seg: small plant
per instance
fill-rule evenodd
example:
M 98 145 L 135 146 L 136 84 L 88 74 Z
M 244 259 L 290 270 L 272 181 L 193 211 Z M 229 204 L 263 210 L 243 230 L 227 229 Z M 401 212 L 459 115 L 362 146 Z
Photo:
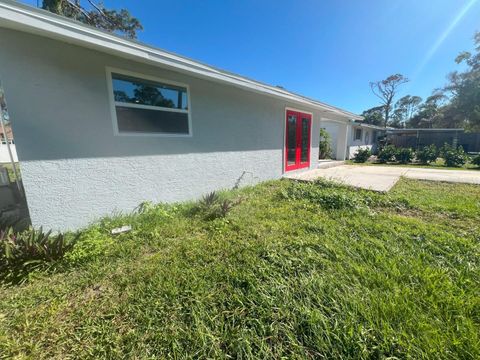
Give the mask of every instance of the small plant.
M 370 158 L 371 154 L 371 153 L 370 149 L 367 148 L 363 149 L 361 148 L 357 150 L 357 151 L 354 155 L 354 159 L 353 157 L 354 162 L 359 163 L 364 163 Z
M 77 237 L 68 239 L 64 234 L 58 234 L 54 235 L 49 231 L 45 233 L 41 228 L 39 230 L 31 229 L 21 232 L 15 232 L 11 228 L 0 232 L 0 274 L 4 281 L 8 283 L 20 282 L 29 273 L 37 269 L 44 267 L 50 263 L 53 263 L 63 258 L 65 254 L 73 248 Z
M 468 157 L 461 146 L 455 148 L 447 143 L 441 148 L 440 152 L 445 162 L 445 166 L 450 167 L 460 167 L 464 165 L 467 161 Z
M 385 163 L 395 161 L 395 159 L 397 152 L 397 148 L 393 145 L 388 145 L 383 148 L 383 149 L 379 151 L 379 153 L 377 157 L 379 162 L 381 163 Z
M 239 203 L 239 201 L 234 201 L 227 199 L 222 199 L 217 192 L 213 191 L 213 192 L 207 194 L 199 201 L 198 205 L 195 209 L 195 213 L 200 213 L 205 220 L 213 220 L 217 218 L 224 218 L 230 211 L 233 207 Z
M 478 167 L 480 167 L 480 154 L 476 156 L 472 159 L 471 163 L 477 166 Z
M 324 129 L 322 128 L 320 131 L 319 153 L 319 158 L 322 159 L 326 159 L 331 158 L 332 154 L 331 143 L 331 137 L 329 133 Z
M 400 148 L 402 149 L 398 149 L 395 155 L 395 159 L 402 164 L 406 164 L 410 162 L 411 162 L 414 157 L 414 153 L 412 149 L 408 148 Z
M 438 156 L 438 152 L 437 147 L 433 144 L 431 144 L 431 145 L 423 147 L 423 149 L 417 151 L 416 156 L 417 160 L 422 164 L 428 164 L 432 162 L 435 162 Z

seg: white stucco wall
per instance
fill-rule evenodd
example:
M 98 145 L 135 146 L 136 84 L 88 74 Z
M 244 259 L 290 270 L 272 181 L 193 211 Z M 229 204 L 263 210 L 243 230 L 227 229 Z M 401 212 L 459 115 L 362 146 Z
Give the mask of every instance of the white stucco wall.
M 352 159 L 357 151 L 360 149 L 368 149 L 372 150 L 376 141 L 376 130 L 365 127 L 354 126 L 350 125 L 350 134 L 348 138 L 348 149 L 347 151 L 348 155 L 348 159 Z M 356 129 L 362 129 L 362 134 L 361 139 L 355 141 L 355 133 Z
M 250 184 L 269 179 L 280 178 L 284 172 L 285 107 L 291 107 L 313 113 L 311 149 L 311 168 L 317 167 L 318 151 L 318 138 L 321 113 L 314 109 L 166 70 L 118 58 L 95 51 L 6 29 L 0 29 L 0 75 L 6 94 L 30 212 L 34 226 L 42 226 L 56 230 L 75 229 L 114 211 L 132 211 L 141 201 L 171 202 L 197 198 L 214 189 L 234 187 L 240 178 L 240 185 Z M 193 137 L 114 136 L 109 105 L 105 66 L 113 67 L 188 84 L 190 90 Z
M 320 127 L 324 128 L 330 135 L 331 139 L 332 158 L 338 160 L 345 160 L 347 142 L 349 137 L 348 133 L 349 129 L 349 126 L 345 120 L 341 120 L 339 119 L 335 120 L 327 118 L 323 118 L 320 123 Z

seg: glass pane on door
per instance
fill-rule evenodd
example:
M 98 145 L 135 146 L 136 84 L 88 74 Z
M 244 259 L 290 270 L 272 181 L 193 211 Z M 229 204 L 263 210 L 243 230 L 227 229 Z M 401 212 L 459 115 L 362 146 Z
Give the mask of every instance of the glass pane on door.
M 309 136 L 310 120 L 307 118 L 302 118 L 301 129 L 301 148 L 300 146 L 301 156 L 300 154 L 301 163 L 304 163 L 309 161 Z
M 295 165 L 296 161 L 297 136 L 297 115 L 289 114 L 287 120 L 287 166 Z

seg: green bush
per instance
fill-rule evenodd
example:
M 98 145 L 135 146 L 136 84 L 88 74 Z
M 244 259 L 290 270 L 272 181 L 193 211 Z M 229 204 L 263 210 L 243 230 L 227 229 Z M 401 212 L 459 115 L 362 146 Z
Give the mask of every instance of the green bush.
M 450 167 L 460 167 L 464 165 L 467 161 L 468 157 L 461 146 L 456 148 L 452 146 L 447 143 L 441 148 L 440 152 L 445 162 L 445 166 Z
M 45 233 L 41 228 L 39 230 L 31 229 L 21 232 L 15 232 L 11 228 L 0 232 L 0 278 L 2 282 L 9 283 L 15 283 L 20 282 L 31 272 L 38 269 L 45 268 L 63 258 L 66 253 L 72 249 L 78 237 L 68 237 L 61 233 L 54 235 L 50 231 Z
M 359 163 L 364 163 L 370 158 L 371 154 L 371 153 L 370 149 L 367 148 L 363 149 L 361 148 L 357 150 L 357 151 L 354 155 L 354 159 L 353 157 L 354 162 Z
M 378 155 L 377 157 L 379 162 L 381 163 L 385 163 L 395 161 L 395 159 L 397 152 L 397 148 L 393 145 L 387 145 L 382 149 L 380 150 Z
M 417 151 L 416 156 L 417 159 L 420 163 L 424 164 L 428 164 L 432 162 L 435 162 L 438 156 L 438 152 L 437 147 L 433 144 L 431 144 L 431 145 L 423 147 L 423 149 Z
M 414 153 L 412 149 L 408 148 L 399 148 L 401 149 L 397 149 L 397 151 L 395 155 L 395 159 L 402 164 L 406 164 L 410 162 L 411 162 L 414 157 Z
M 471 162 L 478 167 L 480 167 L 480 153 L 479 155 L 475 156 L 472 160 Z
M 326 159 L 331 158 L 332 154 L 331 143 L 331 137 L 329 133 L 324 129 L 320 129 L 320 133 L 319 154 L 319 159 Z

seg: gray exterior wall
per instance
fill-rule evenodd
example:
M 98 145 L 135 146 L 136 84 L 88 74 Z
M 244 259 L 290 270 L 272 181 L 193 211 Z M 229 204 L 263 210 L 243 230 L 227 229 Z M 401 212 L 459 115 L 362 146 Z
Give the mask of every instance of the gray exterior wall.
M 0 29 L 0 79 L 5 89 L 33 226 L 42 226 L 56 230 L 76 229 L 114 211 L 132 211 L 141 201 L 172 202 L 197 198 L 212 190 L 255 183 L 266 180 L 280 178 L 284 172 L 284 150 L 285 108 L 290 107 L 313 113 L 311 148 L 311 168 L 317 167 L 320 115 L 319 111 L 274 98 L 120 58 L 95 51 L 40 37 L 7 29 Z M 190 94 L 193 137 L 114 136 L 106 77 L 106 66 L 185 83 L 190 86 Z

